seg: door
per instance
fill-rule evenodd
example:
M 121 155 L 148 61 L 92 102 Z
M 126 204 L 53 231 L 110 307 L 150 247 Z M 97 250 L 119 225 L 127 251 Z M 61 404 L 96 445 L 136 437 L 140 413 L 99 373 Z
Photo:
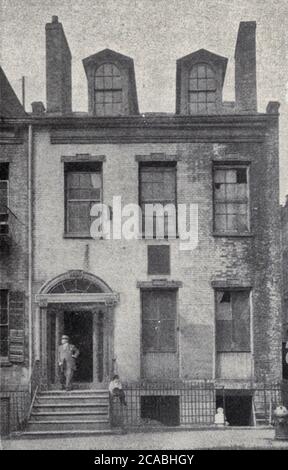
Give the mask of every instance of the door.
M 70 342 L 78 348 L 80 352 L 79 356 L 76 361 L 77 368 L 74 374 L 73 381 L 76 382 L 93 382 L 93 316 L 92 312 L 86 311 L 74 311 L 76 312 L 68 311 L 64 312 L 63 333 L 69 336 Z

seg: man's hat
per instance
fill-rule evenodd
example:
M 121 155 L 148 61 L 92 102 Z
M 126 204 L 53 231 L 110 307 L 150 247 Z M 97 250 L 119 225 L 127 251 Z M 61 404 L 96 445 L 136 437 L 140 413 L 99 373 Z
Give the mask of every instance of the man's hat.
M 65 335 L 62 335 L 62 339 L 66 339 L 69 340 L 69 336 Z

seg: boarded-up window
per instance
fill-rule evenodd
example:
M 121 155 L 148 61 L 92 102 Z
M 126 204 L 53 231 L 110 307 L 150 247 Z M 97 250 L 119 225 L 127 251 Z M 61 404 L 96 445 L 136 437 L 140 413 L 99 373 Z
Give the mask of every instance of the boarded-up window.
M 151 245 L 147 247 L 148 251 L 148 274 L 170 274 L 170 247 L 167 245 Z
M 176 290 L 159 290 L 142 290 L 142 344 L 143 352 L 176 352 L 177 345 L 176 342 Z
M 171 234 L 176 235 L 177 214 L 176 197 L 176 164 L 173 162 L 169 163 L 159 162 L 160 163 L 140 164 L 140 204 L 142 211 L 142 230 L 146 238 L 161 238 L 161 227 L 163 227 L 163 235 L 166 237 Z M 161 210 L 150 213 L 151 205 L 160 204 L 164 209 L 166 205 L 167 210 L 161 212 Z
M 214 167 L 214 180 L 213 184 L 214 190 L 214 230 L 217 232 L 222 232 L 241 233 L 249 231 L 249 220 L 248 189 L 248 168 L 243 166 L 239 167 L 223 166 L 217 166 Z
M 101 164 L 95 163 L 69 163 L 65 165 L 65 190 L 66 212 L 66 233 L 76 236 L 90 236 L 90 228 L 94 217 L 90 216 L 91 206 L 102 201 L 102 179 Z
M 250 331 L 250 292 L 245 290 L 238 291 L 220 290 L 216 292 L 216 344 L 217 352 L 250 352 L 251 348 Z
M 1 357 L 5 357 L 8 358 L 9 352 L 9 340 L 8 342 L 9 334 L 9 328 L 8 305 L 8 291 L 6 290 L 0 290 L 0 332 L 1 336 L 0 343 L 0 353 Z
M 8 209 L 9 203 L 8 199 L 9 191 L 9 163 L 0 163 L 0 233 L 9 233 L 8 220 Z

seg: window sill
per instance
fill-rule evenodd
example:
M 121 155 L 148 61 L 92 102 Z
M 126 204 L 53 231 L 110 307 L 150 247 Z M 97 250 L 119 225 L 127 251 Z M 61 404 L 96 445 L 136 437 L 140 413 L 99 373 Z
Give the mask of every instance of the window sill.
M 218 238 L 222 237 L 241 238 L 253 238 L 254 236 L 254 234 L 250 232 L 237 233 L 233 232 L 212 232 L 212 236 L 214 237 L 218 237 Z
M 102 240 L 105 238 L 101 237 L 96 239 L 96 238 L 91 237 L 91 235 L 89 234 L 73 234 L 63 233 L 63 238 L 68 239 L 81 239 L 98 240 Z

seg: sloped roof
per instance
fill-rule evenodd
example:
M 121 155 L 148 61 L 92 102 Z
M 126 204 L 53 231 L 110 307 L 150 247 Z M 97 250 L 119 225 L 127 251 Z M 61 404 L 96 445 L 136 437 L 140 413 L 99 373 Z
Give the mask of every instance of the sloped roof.
M 0 117 L 22 117 L 26 115 L 25 111 L 23 107 L 10 84 L 1 66 L 0 67 Z

